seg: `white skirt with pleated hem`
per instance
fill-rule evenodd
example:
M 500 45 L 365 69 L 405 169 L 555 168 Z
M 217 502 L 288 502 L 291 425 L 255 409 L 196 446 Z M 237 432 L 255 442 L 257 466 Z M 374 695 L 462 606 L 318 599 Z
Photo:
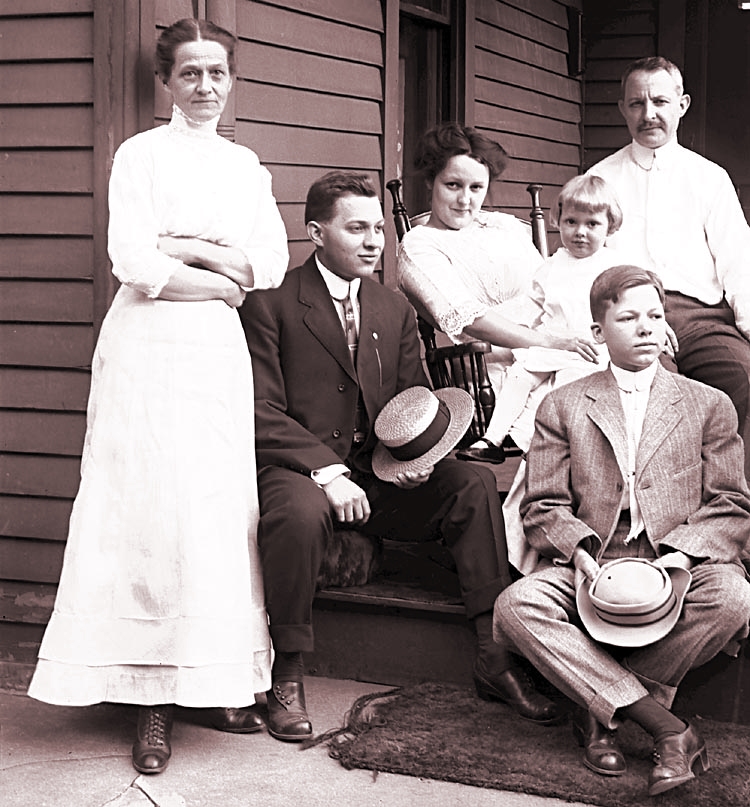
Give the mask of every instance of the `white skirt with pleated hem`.
M 258 513 L 255 460 L 252 367 L 237 313 L 222 302 L 180 303 L 152 300 L 123 286 L 118 292 L 103 325 L 94 358 L 81 482 L 72 512 L 62 572 L 53 614 L 43 639 L 28 695 L 54 704 L 85 705 L 106 701 L 142 704 L 175 703 L 185 706 L 245 706 L 270 687 L 271 650 L 256 540 Z

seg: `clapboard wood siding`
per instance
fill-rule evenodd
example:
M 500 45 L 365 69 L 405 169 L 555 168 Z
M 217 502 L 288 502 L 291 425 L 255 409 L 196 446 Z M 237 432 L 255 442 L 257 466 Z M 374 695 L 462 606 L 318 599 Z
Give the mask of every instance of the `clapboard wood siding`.
M 48 367 L 89 368 L 93 351 L 93 327 L 88 325 L 39 325 L 8 323 L 0 323 L 0 365 L 8 365 L 34 367 Z
M 37 104 L 56 103 L 79 104 L 91 103 L 93 92 L 93 78 L 91 62 L 25 63 L 7 63 L 3 65 L 3 81 L 0 87 L 0 104 Z
M 94 334 L 95 129 L 94 124 L 95 72 L 94 0 L 1 0 L 0 5 L 0 68 L 4 79 L 0 86 L 0 388 L 0 675 L 4 685 L 19 675 L 18 664 L 28 666 L 34 661 L 43 626 L 52 608 L 72 500 L 77 491 Z
M 528 216 L 529 197 L 525 189 L 530 182 L 543 184 L 542 203 L 546 209 L 552 204 L 561 185 L 580 171 L 582 103 L 581 80 L 568 74 L 569 35 L 567 3 L 551 0 L 476 0 L 473 29 L 474 49 L 470 61 L 474 66 L 473 124 L 500 142 L 514 159 L 499 186 L 493 189 L 488 201 L 490 205 L 524 218 Z
M 293 2 L 246 2 L 237 5 L 237 32 L 240 39 L 236 96 L 236 141 L 253 149 L 274 176 L 274 189 L 290 242 L 290 265 L 299 264 L 311 250 L 302 219 L 304 198 L 311 182 L 332 168 L 350 168 L 370 171 L 382 188 L 382 128 L 384 25 L 382 5 L 378 0 L 355 0 L 343 4 L 340 0 L 297 0 Z
M 45 106 L 30 106 L 4 107 L 0 119 L 0 149 L 29 148 L 92 148 L 94 139 L 93 126 L 93 109 L 89 106 L 73 107 L 56 104 Z
M 0 494 L 23 495 L 60 498 L 74 498 L 78 488 L 80 465 L 80 459 L 76 457 L 63 457 L 47 455 L 8 454 L 0 454 Z
M 28 623 L 12 622 L 8 620 L 2 622 L 2 631 L 0 635 L 0 678 L 5 688 L 11 690 L 26 691 L 30 677 L 29 672 L 33 668 L 44 631 L 44 625 L 29 625 Z
M 39 278 L 57 279 L 62 278 L 77 279 L 90 278 L 93 264 L 93 245 L 91 239 L 82 237 L 72 237 L 62 238 L 52 237 L 4 236 L 0 241 L 0 278 L 14 278 L 18 279 Z
M 90 374 L 86 371 L 56 370 L 48 368 L 33 368 L 0 367 L 0 407 L 29 410 L 37 409 L 86 412 L 90 384 Z
M 587 43 L 585 63 L 584 165 L 585 169 L 628 143 L 630 136 L 617 106 L 620 93 L 620 78 L 625 67 L 634 59 L 657 54 L 658 0 L 640 0 L 619 4 L 602 4 L 594 0 L 585 0 L 584 7 L 585 39 Z
M 40 16 L 44 17 L 54 14 L 94 13 L 94 0 L 22 0 L 22 16 L 27 17 Z M 0 17 L 10 17 L 14 15 L 19 15 L 19 0 L 0 0 Z
M 3 26 L 3 59 L 7 61 L 18 61 L 25 62 L 35 60 L 78 60 L 93 57 L 93 17 L 90 13 L 80 16 L 41 17 L 33 21 L 33 36 L 29 37 L 29 20 L 22 17 L 7 19 Z
M 0 451 L 33 454 L 59 455 L 79 457 L 85 433 L 85 414 L 38 411 L 19 411 L 8 410 L 0 412 Z
M 294 52 L 294 58 L 288 58 L 288 51 L 281 47 L 259 43 L 241 41 L 238 50 L 240 63 L 249 65 L 254 82 L 304 88 L 333 95 L 351 95 L 353 87 L 357 87 L 357 97 L 379 101 L 382 97 L 381 71 L 378 66 L 348 62 L 345 70 L 332 70 L 330 58 L 313 53 Z
M 48 619 L 53 603 L 51 597 L 45 597 L 49 606 L 49 610 L 45 607 L 41 612 L 35 613 L 29 608 L 29 600 L 35 589 L 42 588 L 37 585 L 32 587 L 26 584 L 46 584 L 43 588 L 52 594 L 60 576 L 65 546 L 64 542 L 52 542 L 36 540 L 6 539 L 0 545 L 0 566 L 8 579 L 0 585 L 2 592 L 0 599 L 11 592 L 15 594 L 13 605 L 4 603 L 3 616 L 15 616 L 19 621 L 34 622 Z M 14 613 L 9 614 L 9 608 L 14 608 Z
M 0 186 L 8 193 L 30 192 L 57 193 L 92 193 L 93 164 L 91 151 L 84 150 L 59 149 L 55 151 L 31 150 L 20 150 L 7 151 L 0 167 Z
M 63 322 L 88 323 L 92 321 L 93 312 L 91 282 L 85 281 L 44 281 L 28 280 L 12 281 L 8 280 L 2 283 L 3 294 L 0 298 L 0 320 L 22 322 Z
M 20 235 L 91 235 L 93 231 L 93 199 L 89 196 L 27 194 L 7 195 L 3 207 L 2 229 L 5 234 Z
M 32 496 L 17 496 L 9 495 L 4 499 L 6 522 L 5 523 L 8 534 L 21 538 L 65 542 L 68 525 L 72 509 L 72 501 L 67 499 L 43 498 L 36 498 Z

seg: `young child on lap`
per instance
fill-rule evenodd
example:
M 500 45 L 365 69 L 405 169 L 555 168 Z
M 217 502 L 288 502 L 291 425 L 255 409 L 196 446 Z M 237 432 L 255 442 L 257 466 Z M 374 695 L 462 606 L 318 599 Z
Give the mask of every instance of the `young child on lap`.
M 622 222 L 622 213 L 613 189 L 598 176 L 574 176 L 562 189 L 550 214 L 552 226 L 559 227 L 562 247 L 543 263 L 534 276 L 532 301 L 538 308 L 538 317 L 532 327 L 562 334 L 574 332 L 577 337 L 577 352 L 537 346 L 512 350 L 515 361 L 507 372 L 485 435 L 471 448 L 482 448 L 486 445 L 500 447 L 508 434 L 524 452 L 528 449 L 533 432 L 534 414 L 541 399 L 551 386 L 559 386 L 606 367 L 608 359 L 606 345 L 595 345 L 591 340 L 588 296 L 593 280 L 607 268 L 622 262 L 619 256 L 604 244 L 606 238 L 618 230 Z

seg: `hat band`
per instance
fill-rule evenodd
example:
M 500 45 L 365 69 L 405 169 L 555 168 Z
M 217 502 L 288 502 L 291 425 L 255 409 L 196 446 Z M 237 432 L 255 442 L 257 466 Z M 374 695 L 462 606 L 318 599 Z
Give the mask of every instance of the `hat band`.
M 648 611 L 630 614 L 615 614 L 602 609 L 600 606 L 596 606 L 596 610 L 599 617 L 607 623 L 624 626 L 635 626 L 651 624 L 659 621 L 664 618 L 672 611 L 676 604 L 676 597 L 672 591 L 666 601 L 657 607 Z
M 402 445 L 393 447 L 386 447 L 393 458 L 402 462 L 413 460 L 425 454 L 434 447 L 446 432 L 450 424 L 450 411 L 444 401 L 439 401 L 437 412 L 431 424 L 419 435 L 410 441 Z

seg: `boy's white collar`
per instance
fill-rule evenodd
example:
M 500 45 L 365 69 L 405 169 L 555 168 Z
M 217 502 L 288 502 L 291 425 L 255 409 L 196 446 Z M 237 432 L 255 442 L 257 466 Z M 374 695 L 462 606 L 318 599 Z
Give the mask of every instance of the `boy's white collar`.
M 617 382 L 619 388 L 625 391 L 645 391 L 650 389 L 657 371 L 658 359 L 650 365 L 642 370 L 636 371 L 630 371 L 615 365 L 610 362 L 610 369 Z

